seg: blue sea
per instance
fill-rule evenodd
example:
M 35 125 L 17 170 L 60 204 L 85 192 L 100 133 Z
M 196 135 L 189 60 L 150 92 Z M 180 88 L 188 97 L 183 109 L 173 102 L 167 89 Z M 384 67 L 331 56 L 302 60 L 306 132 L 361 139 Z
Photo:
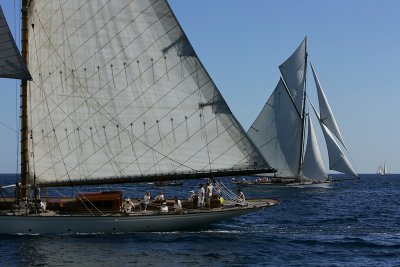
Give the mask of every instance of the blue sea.
M 221 222 L 196 230 L 165 233 L 146 233 L 101 235 L 47 235 L 0 236 L 0 266 L 196 266 L 400 266 L 400 175 L 381 176 L 367 174 L 361 175 L 361 179 L 341 181 L 324 188 L 304 188 L 271 186 L 241 187 L 247 197 L 273 197 L 281 200 L 281 205 L 241 217 Z M 181 187 L 160 189 L 147 185 L 136 185 L 131 188 L 125 185 L 120 188 L 127 194 L 137 194 L 140 198 L 144 190 L 151 190 L 153 195 L 160 190 L 164 190 L 166 196 L 193 189 L 199 181 L 188 181 Z M 14 178 L 9 175 L 0 175 L 2 185 L 14 182 Z

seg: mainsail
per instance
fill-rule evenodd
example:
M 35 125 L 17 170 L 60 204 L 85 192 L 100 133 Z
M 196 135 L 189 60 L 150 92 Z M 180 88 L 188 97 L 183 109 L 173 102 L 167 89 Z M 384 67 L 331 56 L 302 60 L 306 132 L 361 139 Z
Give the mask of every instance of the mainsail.
M 300 145 L 302 134 L 302 120 L 300 115 L 297 111 L 295 105 L 290 96 L 288 90 L 281 78 L 274 91 L 258 116 L 251 126 L 248 131 L 248 135 L 260 150 L 263 155 L 268 162 L 277 169 L 276 177 L 297 177 L 300 170 Z
M 88 184 L 95 181 L 100 183 L 165 179 L 173 179 L 180 175 L 196 175 L 226 173 L 250 170 L 267 170 L 269 166 L 250 140 L 232 113 L 205 69 L 165 0 L 122 0 L 114 1 L 98 0 L 94 1 L 64 0 L 54 1 L 36 0 L 30 2 L 29 23 L 29 65 L 34 81 L 29 83 L 30 95 L 29 107 L 30 123 L 30 174 L 39 185 Z
M 2 8 L 0 7 L 0 62 L 0 78 L 9 78 L 27 80 L 32 80 L 31 76 L 28 70 L 22 60 L 21 55 L 16 44 L 12 35 L 9 27 L 4 15 Z
M 296 107 L 299 112 L 301 112 L 303 104 L 305 86 L 306 72 L 307 61 L 306 59 L 307 55 L 306 48 L 306 37 L 302 42 L 293 54 L 283 63 L 278 67 L 286 84 L 289 90 L 294 101 Z

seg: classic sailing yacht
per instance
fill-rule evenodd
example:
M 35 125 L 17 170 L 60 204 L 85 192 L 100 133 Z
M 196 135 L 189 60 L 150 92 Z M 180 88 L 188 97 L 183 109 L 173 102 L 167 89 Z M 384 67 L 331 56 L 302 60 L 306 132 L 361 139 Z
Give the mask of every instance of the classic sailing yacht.
M 389 174 L 386 163 L 385 161 L 382 167 L 382 165 L 379 165 L 377 170 L 377 174 L 383 175 L 384 176 L 389 175 Z
M 344 142 L 326 97 L 312 66 L 312 71 L 317 90 L 319 102 L 319 114 L 312 104 L 308 105 L 306 87 L 307 65 L 308 57 L 305 38 L 296 50 L 279 68 L 282 76 L 275 89 L 260 113 L 247 132 L 249 136 L 260 150 L 267 161 L 278 170 L 273 178 L 285 178 L 287 183 L 320 183 L 320 181 L 328 181 L 328 176 L 325 169 L 312 122 L 308 110 L 311 105 L 317 117 L 326 141 L 329 158 L 329 168 L 349 175 L 358 176 L 336 140 L 345 148 Z M 275 180 L 268 179 L 266 183 L 271 183 Z M 262 183 L 264 179 L 257 179 Z
M 122 200 L 122 192 L 94 194 L 78 193 L 76 199 L 54 201 L 48 204 L 48 212 L 38 214 L 33 207 L 40 197 L 40 188 L 71 186 L 75 189 L 85 185 L 133 183 L 256 174 L 273 171 L 232 114 L 227 104 L 200 61 L 168 4 L 165 0 L 91 0 L 87 1 L 73 0 L 48 1 L 44 0 L 22 0 L 22 59 L 26 62 L 32 77 L 24 65 L 10 33 L 3 14 L 1 18 L 1 37 L 7 38 L 9 47 L 2 49 L 1 76 L 22 79 L 21 115 L 21 184 L 16 187 L 17 195 L 12 209 L 0 211 L 0 233 L 84 233 L 103 232 L 168 231 L 201 226 L 278 204 L 278 200 L 266 199 L 239 203 L 232 201 L 204 209 L 189 208 L 179 213 L 160 214 L 156 211 L 136 212 L 123 215 L 118 210 Z

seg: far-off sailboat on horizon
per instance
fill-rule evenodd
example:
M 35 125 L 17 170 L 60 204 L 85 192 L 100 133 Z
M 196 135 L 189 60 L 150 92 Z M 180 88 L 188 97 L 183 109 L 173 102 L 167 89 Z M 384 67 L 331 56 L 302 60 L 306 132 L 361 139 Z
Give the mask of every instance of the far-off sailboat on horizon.
M 378 174 L 383 176 L 390 175 L 390 174 L 387 167 L 386 162 L 386 160 L 383 165 L 384 166 L 380 165 L 378 166 L 377 173 Z
M 357 174 L 343 151 L 347 150 L 329 104 L 312 65 L 311 66 L 319 101 L 319 114 L 315 109 L 311 102 L 307 97 L 306 82 L 308 57 L 305 38 L 297 49 L 279 68 L 282 76 L 275 89 L 258 116 L 249 129 L 248 134 L 270 165 L 278 170 L 272 179 L 260 178 L 250 183 L 261 183 L 270 184 L 278 181 L 282 183 L 295 183 L 312 184 L 330 181 L 325 168 L 310 115 L 310 105 L 314 111 L 325 137 L 329 158 L 329 169 L 357 177 Z

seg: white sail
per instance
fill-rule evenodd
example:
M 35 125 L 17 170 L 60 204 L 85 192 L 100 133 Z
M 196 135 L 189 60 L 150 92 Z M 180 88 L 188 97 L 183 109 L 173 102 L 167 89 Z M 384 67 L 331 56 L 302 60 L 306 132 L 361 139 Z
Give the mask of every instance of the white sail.
M 323 161 L 317 140 L 312 122 L 309 115 L 308 117 L 308 130 L 307 143 L 304 157 L 302 165 L 302 171 L 301 176 L 306 179 L 314 179 L 321 180 L 329 178 L 326 172 Z
M 300 45 L 292 55 L 283 63 L 279 67 L 280 71 L 285 82 L 288 88 L 295 103 L 297 109 L 300 114 L 302 109 L 303 103 L 305 86 L 306 72 L 306 55 L 307 57 L 306 48 L 306 37 Z
M 301 147 L 300 147 L 302 132 L 302 121 L 299 113 L 297 112 L 293 102 L 289 95 L 288 91 L 281 79 L 275 89 L 258 116 L 251 126 L 248 131 L 248 135 L 259 149 L 269 164 L 279 171 L 274 176 L 281 177 L 297 177 L 300 170 Z
M 356 172 L 343 152 L 337 143 L 334 139 L 333 135 L 327 127 L 322 123 L 320 123 L 321 128 L 322 128 L 325 139 L 327 145 L 329 158 L 329 167 L 331 170 L 335 170 L 344 173 L 358 177 L 356 176 L 358 176 Z
M 381 174 L 382 176 L 383 172 L 383 167 L 380 165 L 379 165 L 377 170 L 377 174 Z
M 13 37 L 11 33 L 3 12 L 1 6 L 0 7 L 0 62 L 0 78 L 9 78 L 27 80 L 32 80 L 29 72 L 22 60 L 21 55 L 17 47 Z
M 319 80 L 311 63 L 310 63 L 313 75 L 317 90 L 319 103 L 320 120 L 336 137 L 342 144 L 346 149 L 342 136 L 340 132 L 332 111 L 324 92 L 320 84 Z
M 43 183 L 77 181 L 83 179 L 98 180 L 122 177 L 162 176 L 185 173 L 195 173 L 264 168 L 268 165 L 242 129 L 200 61 L 165 0 L 98 0 L 94 1 L 66 0 L 53 1 L 36 0 L 31 2 L 29 24 L 29 65 L 34 81 L 29 84 L 31 95 L 30 109 L 31 151 L 31 176 L 35 175 L 37 184 Z

